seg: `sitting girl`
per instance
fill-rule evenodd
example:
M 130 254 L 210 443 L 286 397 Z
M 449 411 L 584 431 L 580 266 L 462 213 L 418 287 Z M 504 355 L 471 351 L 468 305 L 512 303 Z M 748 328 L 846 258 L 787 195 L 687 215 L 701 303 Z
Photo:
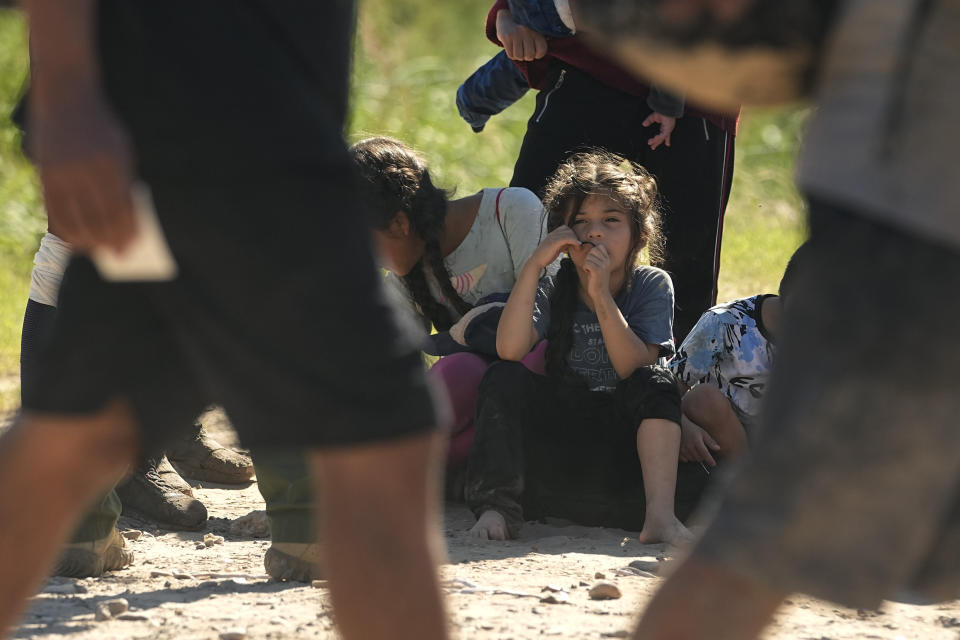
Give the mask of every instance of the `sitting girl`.
M 375 244 L 387 270 L 387 287 L 408 303 L 409 310 L 428 330 L 431 325 L 441 332 L 449 331 L 482 299 L 495 293 L 508 294 L 523 266 L 544 235 L 545 216 L 538 196 L 523 188 L 488 188 L 463 198 L 449 200 L 447 192 L 435 186 L 423 160 L 410 148 L 398 141 L 381 137 L 359 141 L 350 150 L 363 182 L 361 191 L 368 196 Z M 433 367 L 430 374 L 446 388 L 453 406 L 452 440 L 448 462 L 453 466 L 464 463 L 473 437 L 472 425 L 478 385 L 492 358 L 465 351 L 441 358 Z
M 673 287 L 669 276 L 658 268 L 637 265 L 639 252 L 646 246 L 651 259 L 658 259 L 659 237 L 655 181 L 644 169 L 608 152 L 577 153 L 560 167 L 544 192 L 550 231 L 524 265 L 501 316 L 497 334 L 497 349 L 503 361 L 490 366 L 483 379 L 477 408 L 475 441 L 469 458 L 466 499 L 479 520 L 470 532 L 483 539 L 515 538 L 524 520 L 552 515 L 587 524 L 640 530 L 640 543 L 685 541 L 691 534 L 675 515 L 674 504 L 680 441 L 680 404 L 676 381 L 668 369 L 655 365 L 660 357 L 672 354 Z M 547 339 L 546 376 L 535 375 L 517 363 L 542 337 Z M 568 255 L 555 278 L 540 275 L 563 251 Z

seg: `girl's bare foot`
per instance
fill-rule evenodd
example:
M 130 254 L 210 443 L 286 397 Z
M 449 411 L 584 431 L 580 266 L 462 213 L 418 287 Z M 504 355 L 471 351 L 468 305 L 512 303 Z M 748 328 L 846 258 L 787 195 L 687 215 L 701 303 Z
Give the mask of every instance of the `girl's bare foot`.
M 474 526 L 470 529 L 469 534 L 473 537 L 483 540 L 504 540 L 508 539 L 506 522 L 502 514 L 493 510 L 489 510 L 482 513 Z
M 686 527 L 671 513 L 666 516 L 658 516 L 654 514 L 648 513 L 641 531 L 636 538 L 641 544 L 666 543 L 676 546 L 685 545 L 693 542 L 695 535 Z

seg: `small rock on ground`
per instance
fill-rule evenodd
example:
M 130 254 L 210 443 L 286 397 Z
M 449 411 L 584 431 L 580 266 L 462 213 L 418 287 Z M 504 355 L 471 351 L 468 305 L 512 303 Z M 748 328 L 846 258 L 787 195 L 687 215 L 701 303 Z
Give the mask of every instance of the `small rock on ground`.
M 257 510 L 249 513 L 234 520 L 230 526 L 230 531 L 232 535 L 260 538 L 265 538 L 270 536 L 270 530 L 268 521 L 264 510 Z
M 120 615 L 125 614 L 129 608 L 129 604 L 127 600 L 123 598 L 116 598 L 98 603 L 95 610 L 95 621 L 101 621 L 108 620 Z
M 589 597 L 595 600 L 618 599 L 622 597 L 622 594 L 617 586 L 608 582 L 597 582 L 589 591 Z
M 129 611 L 129 602 L 124 598 L 115 598 L 117 599 L 106 600 L 100 603 L 106 607 L 113 616 Z
M 211 533 L 204 534 L 203 543 L 206 547 L 210 547 L 216 544 L 224 544 L 224 538 L 215 534 Z

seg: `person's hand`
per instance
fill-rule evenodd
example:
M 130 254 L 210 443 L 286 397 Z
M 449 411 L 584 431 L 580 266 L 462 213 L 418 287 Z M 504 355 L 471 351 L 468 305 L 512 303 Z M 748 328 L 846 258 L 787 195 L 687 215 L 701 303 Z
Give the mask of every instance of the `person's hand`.
M 706 431 L 683 414 L 681 418 L 681 443 L 679 453 L 679 460 L 683 462 L 705 462 L 712 467 L 716 466 L 716 462 L 710 451 L 720 451 L 720 446 Z
M 583 267 L 587 280 L 585 287 L 592 300 L 596 300 L 601 296 L 610 294 L 610 268 L 611 260 L 608 250 L 602 244 L 591 247 L 583 262 Z
M 498 12 L 496 22 L 497 37 L 503 45 L 507 56 L 514 60 L 531 61 L 544 57 L 547 52 L 547 42 L 545 37 L 539 33 L 515 22 L 509 10 L 504 9 Z
M 671 136 L 676 124 L 676 118 L 664 115 L 657 112 L 652 112 L 642 123 L 642 127 L 648 127 L 655 123 L 659 123 L 660 127 L 660 132 L 646 142 L 654 151 L 662 142 L 667 147 L 671 147 Z
M 534 262 L 541 271 L 553 263 L 562 252 L 580 250 L 581 242 L 571 228 L 565 225 L 561 225 L 545 236 L 531 256 L 530 260 Z
M 107 246 L 121 252 L 136 233 L 131 197 L 133 166 L 131 146 L 124 128 L 114 115 L 97 89 L 78 83 L 78 87 L 62 86 L 55 95 L 44 92 L 32 100 L 30 118 L 32 153 L 39 170 L 50 227 L 80 252 L 87 252 L 95 247 Z

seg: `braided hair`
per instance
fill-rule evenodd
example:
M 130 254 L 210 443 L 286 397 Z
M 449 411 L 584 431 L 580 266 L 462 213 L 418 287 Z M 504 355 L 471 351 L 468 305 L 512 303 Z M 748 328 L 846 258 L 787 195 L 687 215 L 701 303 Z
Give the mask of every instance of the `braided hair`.
M 438 283 L 442 294 L 459 314 L 464 314 L 473 307 L 462 299 L 451 282 L 451 275 L 444 262 L 440 242 L 444 229 L 448 198 L 448 193 L 434 185 L 424 161 L 416 152 L 401 142 L 387 137 L 375 137 L 357 142 L 349 150 L 359 171 L 363 193 L 373 218 L 372 225 L 377 230 L 386 230 L 398 211 L 404 212 L 409 219 L 413 232 L 425 243 L 423 255 L 410 272 L 401 278 L 414 303 L 425 317 L 440 331 L 449 329 L 455 320 L 447 307 L 433 296 L 427 278 L 428 269 Z
M 545 188 L 543 204 L 548 214 L 548 231 L 570 223 L 586 199 L 592 195 L 608 196 L 630 215 L 630 227 L 633 246 L 625 262 L 626 277 L 624 287 L 629 287 L 642 250 L 646 249 L 648 263 L 657 265 L 663 261 L 663 241 L 660 229 L 660 218 L 657 208 L 657 186 L 655 178 L 643 168 L 618 155 L 601 150 L 572 154 L 558 169 Z M 548 375 L 578 386 L 586 385 L 584 380 L 572 370 L 566 359 L 573 345 L 573 321 L 579 298 L 579 278 L 573 261 L 568 257 L 562 260 L 550 299 L 551 317 L 547 334 L 546 369 Z

